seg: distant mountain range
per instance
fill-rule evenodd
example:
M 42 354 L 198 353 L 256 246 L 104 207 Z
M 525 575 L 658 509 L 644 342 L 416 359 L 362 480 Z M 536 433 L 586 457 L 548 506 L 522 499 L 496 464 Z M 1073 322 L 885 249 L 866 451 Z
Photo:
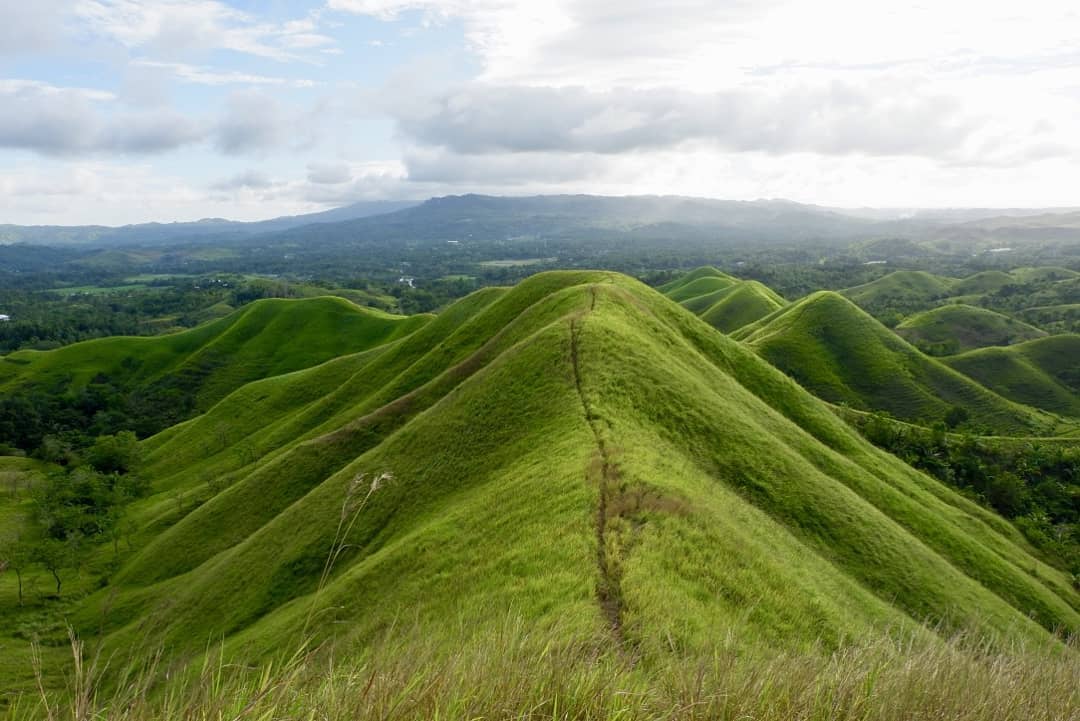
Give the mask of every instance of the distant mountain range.
M 279 217 L 263 221 L 243 222 L 217 218 L 209 218 L 191 222 L 179 222 L 165 223 L 155 222 L 114 227 L 97 225 L 79 226 L 25 226 L 6 224 L 0 225 L 0 244 L 26 243 L 48 245 L 74 245 L 103 247 L 121 245 L 150 245 L 207 238 L 243 237 L 265 233 L 271 233 L 307 225 L 343 221 L 392 212 L 417 205 L 419 201 L 364 201 L 317 213 Z
M 143 246 L 183 243 L 242 241 L 251 238 L 273 237 L 297 231 L 300 238 L 311 236 L 330 242 L 355 238 L 358 232 L 366 236 L 405 233 L 417 239 L 436 235 L 440 241 L 482 236 L 487 240 L 576 232 L 585 229 L 642 234 L 650 229 L 692 235 L 705 228 L 712 238 L 733 234 L 745 239 L 788 241 L 808 238 L 841 240 L 870 236 L 906 237 L 950 243 L 974 240 L 991 243 L 1013 236 L 1043 239 L 1063 235 L 1080 238 L 1080 212 L 1068 209 L 836 209 L 781 200 L 734 201 L 674 196 L 626 196 L 558 195 L 523 197 L 464 195 L 433 198 L 426 201 L 382 201 L 360 202 L 317 213 L 280 217 L 252 223 L 213 218 L 191 222 L 151 223 L 122 226 L 34 226 L 0 225 L 0 244 L 64 245 L 90 247 Z

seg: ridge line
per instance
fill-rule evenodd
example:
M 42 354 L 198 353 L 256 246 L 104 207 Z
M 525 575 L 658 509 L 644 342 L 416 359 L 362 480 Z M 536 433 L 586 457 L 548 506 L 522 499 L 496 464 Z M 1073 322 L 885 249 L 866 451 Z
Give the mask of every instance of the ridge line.
M 571 361 L 577 393 L 581 402 L 586 422 L 593 434 L 596 445 L 596 453 L 600 462 L 598 481 L 598 498 L 595 523 L 596 531 L 598 579 L 596 592 L 601 611 L 617 644 L 622 646 L 625 641 L 622 626 L 623 604 L 622 600 L 621 577 L 617 561 L 610 556 L 607 543 L 608 509 L 609 496 L 613 493 L 618 474 L 595 418 L 583 388 L 579 348 L 582 327 L 581 318 L 596 308 L 596 286 L 590 286 L 592 298 L 589 309 L 579 316 L 570 318 Z M 593 469 L 591 464 L 586 470 L 586 481 L 591 480 Z

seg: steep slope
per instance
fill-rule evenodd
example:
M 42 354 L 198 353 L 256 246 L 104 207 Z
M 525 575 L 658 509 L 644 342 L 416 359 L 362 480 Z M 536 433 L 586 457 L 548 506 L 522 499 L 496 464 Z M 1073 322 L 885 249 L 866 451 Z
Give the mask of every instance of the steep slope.
M 783 307 L 787 303 L 784 299 L 766 286 L 756 281 L 741 282 L 699 314 L 704 321 L 724 333 L 729 333 L 756 321 Z
M 1053 417 L 1006 400 L 914 348 L 838 293 L 821 291 L 783 309 L 735 334 L 756 352 L 823 399 L 865 410 L 884 410 L 901 419 L 923 423 L 938 421 L 954 405 L 966 408 L 973 423 L 998 434 L 1052 435 L 1060 425 Z
M 744 281 L 725 274 L 709 265 L 692 271 L 684 276 L 661 287 L 660 291 L 722 332 L 728 333 L 764 317 L 786 304 L 785 300 L 769 288 L 757 281 Z
M 665 293 L 671 299 L 676 302 L 685 302 L 712 295 L 719 291 L 724 291 L 738 284 L 738 280 L 726 277 L 706 276 L 695 279 Z
M 193 400 L 195 409 L 204 410 L 246 382 L 311 366 L 343 354 L 371 348 L 395 340 L 423 326 L 431 316 L 402 317 L 360 307 L 340 298 L 319 297 L 299 300 L 267 299 L 255 302 L 219 320 L 176 334 L 150 337 L 112 337 L 83 342 L 50 351 L 19 351 L 0 358 L 0 391 L 33 390 L 50 393 L 76 394 L 93 382 L 107 381 L 125 392 L 149 396 L 174 392 Z
M 949 304 L 911 316 L 896 326 L 895 331 L 906 340 L 930 355 L 950 355 L 970 350 L 992 346 L 1003 346 L 1044 337 L 1046 333 L 1028 324 L 993 311 L 964 304 Z
M 942 359 L 944 363 L 976 380 L 995 392 L 1011 400 L 1048 411 L 1080 417 L 1080 335 L 1065 334 L 1048 337 L 1004 348 L 986 348 Z
M 659 290 L 670 298 L 672 293 L 678 292 L 687 286 L 700 281 L 711 279 L 716 285 L 710 288 L 702 288 L 702 293 L 733 285 L 739 280 L 712 266 L 701 266 L 670 282 L 660 286 Z M 683 300 L 694 296 L 684 294 Z
M 751 352 L 640 283 L 612 273 L 542 273 L 509 290 L 472 295 L 403 341 L 239 388 L 205 414 L 147 441 L 147 474 L 158 492 L 132 510 L 140 536 L 108 586 L 84 601 L 72 618 L 79 627 L 104 631 L 110 648 L 201 650 L 208 639 L 227 638 L 229 654 L 275 653 L 302 633 L 365 640 L 405 616 L 450 642 L 491 625 L 508 609 L 541 626 L 559 621 L 570 635 L 609 632 L 612 643 L 647 657 L 705 651 L 721 643 L 794 647 L 832 646 L 883 628 L 916 628 L 926 620 L 944 632 L 969 625 L 1045 642 L 1050 627 L 1080 628 L 1080 599 L 1063 574 L 1037 561 L 1011 526 L 865 442 L 822 403 Z

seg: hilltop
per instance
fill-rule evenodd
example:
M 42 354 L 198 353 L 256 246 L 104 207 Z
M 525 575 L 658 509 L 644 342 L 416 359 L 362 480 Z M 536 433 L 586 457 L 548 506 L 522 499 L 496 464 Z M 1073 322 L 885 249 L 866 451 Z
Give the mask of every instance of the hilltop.
M 1008 271 L 998 270 L 982 271 L 963 278 L 954 278 L 936 275 L 923 271 L 894 271 L 867 283 L 842 290 L 842 294 L 891 327 L 921 312 L 952 304 L 975 306 L 1033 324 L 1048 332 L 1072 331 L 1066 324 L 1072 319 L 1069 306 L 1080 300 L 1080 274 L 1068 268 L 1041 266 L 1016 268 Z M 985 319 L 974 322 L 986 323 Z
M 1006 398 L 1038 408 L 1080 418 L 1080 335 L 1057 335 L 1021 343 L 1007 348 L 986 348 L 942 359 L 949 366 L 973 378 Z
M 939 420 L 954 406 L 964 408 L 971 421 L 997 434 L 1046 435 L 1054 434 L 1059 424 L 1053 417 L 1011 402 L 916 349 L 838 293 L 821 290 L 737 332 L 734 336 L 820 397 L 833 403 L 845 403 L 856 409 L 886 411 L 901 419 L 926 424 Z
M 1046 336 L 1046 332 L 1028 324 L 993 311 L 964 304 L 950 304 L 911 316 L 896 326 L 895 331 L 903 338 L 923 351 L 936 356 L 947 355 L 990 346 L 1005 346 Z
M 862 308 L 875 315 L 887 308 L 908 312 L 925 309 L 934 305 L 937 301 L 949 297 L 957 280 L 938 276 L 922 271 L 896 271 L 868 283 L 843 290 L 842 294 Z
M 155 431 L 206 409 L 245 383 L 310 367 L 345 354 L 367 350 L 402 337 L 427 323 L 431 315 L 398 316 L 359 306 L 337 296 L 291 300 L 267 299 L 256 301 L 217 320 L 187 331 L 152 337 L 109 337 L 82 342 L 49 351 L 22 350 L 0 357 L 0 391 L 42 408 L 62 402 L 71 405 L 116 403 L 114 396 L 126 398 L 132 414 L 144 418 L 148 429 Z M 54 419 L 48 418 L 41 420 L 48 426 Z
M 759 319 L 786 305 L 786 300 L 760 282 L 740 280 L 724 273 L 711 266 L 704 266 L 660 287 L 660 291 L 722 332 L 730 333 Z

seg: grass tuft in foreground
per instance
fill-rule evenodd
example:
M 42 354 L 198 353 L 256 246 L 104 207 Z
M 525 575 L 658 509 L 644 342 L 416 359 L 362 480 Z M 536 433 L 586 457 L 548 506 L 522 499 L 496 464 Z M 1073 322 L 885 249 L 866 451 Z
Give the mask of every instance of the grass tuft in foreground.
M 944 642 L 921 635 L 880 635 L 831 652 L 757 653 L 722 647 L 709 656 L 649 663 L 605 637 L 575 641 L 557 626 L 540 631 L 510 614 L 455 648 L 418 626 L 407 632 L 393 628 L 357 656 L 328 649 L 301 650 L 278 662 L 255 666 L 228 665 L 214 652 L 185 669 L 148 663 L 108 692 L 95 688 L 95 675 L 104 663 L 84 661 L 82 644 L 73 640 L 74 657 L 65 691 L 20 697 L 7 710 L 8 721 L 45 718 L 56 721 L 174 719 L 655 719 L 916 719 L 1066 721 L 1080 715 L 1080 667 L 1075 639 L 1067 649 L 995 642 L 959 633 Z

